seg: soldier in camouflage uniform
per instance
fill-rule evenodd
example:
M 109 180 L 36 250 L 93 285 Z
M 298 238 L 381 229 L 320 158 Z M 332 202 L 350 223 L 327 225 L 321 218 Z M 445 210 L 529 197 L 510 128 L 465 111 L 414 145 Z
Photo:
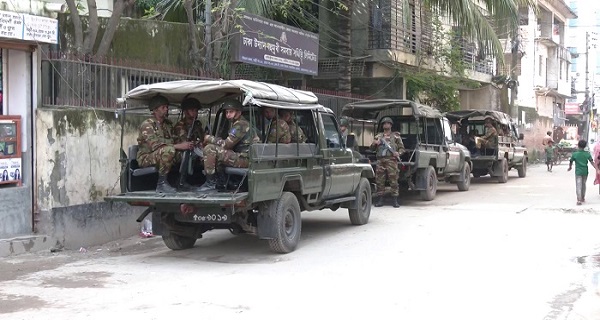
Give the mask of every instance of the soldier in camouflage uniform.
M 391 190 L 392 195 L 394 198 L 394 202 L 393 206 L 396 208 L 399 207 L 398 196 L 399 198 L 398 173 L 398 165 L 399 157 L 404 151 L 404 146 L 399 132 L 392 132 L 391 130 L 393 123 L 392 119 L 389 117 L 384 117 L 381 121 L 383 132 L 377 134 L 373 142 L 370 147 L 372 150 L 376 150 L 377 159 L 376 178 L 378 201 L 374 206 L 379 207 L 383 205 L 383 200 L 385 188 L 386 176 L 386 171 Z M 380 140 L 385 139 L 388 143 L 393 151 L 388 150 Z
M 280 109 L 279 113 L 280 119 L 283 119 L 287 123 L 289 128 L 289 132 L 291 136 L 291 142 L 295 142 L 304 143 L 306 142 L 306 136 L 303 131 L 295 122 L 293 118 L 293 112 L 290 110 Z
M 179 143 L 189 141 L 194 144 L 194 152 L 191 153 L 190 167 L 187 168 L 188 174 L 192 174 L 193 168 L 197 168 L 202 165 L 200 156 L 205 134 L 201 121 L 197 120 L 198 116 L 198 112 L 201 107 L 200 102 L 194 98 L 186 98 L 181 103 L 181 109 L 184 117 L 174 125 L 173 134 L 175 143 Z M 194 127 L 189 140 L 188 139 L 188 134 L 194 120 L 196 120 Z M 185 182 L 185 187 L 189 189 L 192 187 Z
M 172 137 L 172 123 L 168 118 L 168 100 L 164 97 L 159 95 L 152 98 L 149 103 L 149 108 L 153 116 L 146 120 L 140 125 L 138 138 L 137 139 L 139 147 L 137 155 L 137 160 L 140 167 L 157 166 L 159 174 L 156 192 L 171 193 L 177 191 L 167 182 L 167 176 L 174 163 L 180 160 L 182 154 L 178 151 L 191 150 L 194 144 L 190 142 L 183 142 L 175 144 Z
M 291 142 L 291 136 L 288 124 L 282 119 L 276 117 L 276 112 L 275 108 L 263 107 L 263 114 L 266 119 L 271 122 L 268 125 L 266 132 L 266 142 L 269 143 L 286 143 L 286 144 Z
M 206 145 L 204 149 L 204 168 L 206 176 L 206 181 L 199 191 L 207 191 L 215 189 L 217 180 L 216 175 L 216 170 L 218 165 L 240 168 L 247 168 L 249 164 L 248 152 L 251 144 L 261 141 L 255 131 L 251 128 L 250 124 L 242 115 L 242 106 L 240 102 L 236 100 L 228 100 L 223 103 L 223 108 L 227 119 L 232 123 L 227 138 L 223 140 L 207 134 L 204 140 Z

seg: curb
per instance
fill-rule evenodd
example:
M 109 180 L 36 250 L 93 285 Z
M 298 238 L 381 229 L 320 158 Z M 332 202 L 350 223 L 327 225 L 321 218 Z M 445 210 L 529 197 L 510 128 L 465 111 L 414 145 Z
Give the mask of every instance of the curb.
M 51 237 L 44 235 L 26 236 L 17 237 L 9 239 L 0 239 L 0 257 L 5 257 L 17 255 L 27 253 L 31 253 L 40 251 L 44 250 L 48 250 L 55 246 L 56 242 Z

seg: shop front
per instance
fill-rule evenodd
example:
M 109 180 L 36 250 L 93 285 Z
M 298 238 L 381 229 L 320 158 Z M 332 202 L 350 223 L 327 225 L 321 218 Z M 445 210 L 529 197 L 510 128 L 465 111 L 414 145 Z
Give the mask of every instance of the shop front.
M 0 239 L 4 239 L 31 234 L 35 227 L 35 187 L 33 182 L 35 174 L 34 119 L 39 100 L 40 67 L 45 45 L 58 43 L 58 21 L 51 18 L 9 11 L 0 11 L 0 204 Z

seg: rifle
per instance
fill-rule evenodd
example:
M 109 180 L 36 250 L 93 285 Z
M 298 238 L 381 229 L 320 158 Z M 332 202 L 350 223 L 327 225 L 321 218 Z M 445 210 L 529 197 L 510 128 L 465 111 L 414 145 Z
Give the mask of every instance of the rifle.
M 194 150 L 184 150 L 181 163 L 179 170 L 180 175 L 178 183 L 178 186 L 181 187 L 183 186 L 187 177 L 189 164 L 191 160 L 192 152 Z M 190 141 L 192 137 L 197 120 L 197 116 L 196 116 L 193 121 L 188 131 L 186 141 Z
M 380 141 L 387 150 L 393 154 L 395 152 L 396 152 L 389 144 L 384 137 L 382 137 L 378 139 L 380 140 Z M 398 156 L 395 158 L 399 161 L 401 161 L 400 156 Z

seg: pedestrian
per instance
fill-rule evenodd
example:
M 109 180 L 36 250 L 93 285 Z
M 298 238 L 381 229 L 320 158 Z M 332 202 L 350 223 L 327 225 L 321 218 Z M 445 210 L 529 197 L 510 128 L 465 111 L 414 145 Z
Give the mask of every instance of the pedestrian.
M 193 142 L 188 142 L 174 143 L 172 134 L 173 128 L 173 124 L 168 118 L 168 108 L 169 102 L 164 96 L 158 95 L 150 100 L 148 107 L 152 114 L 152 117 L 144 121 L 140 126 L 137 140 L 139 148 L 137 155 L 137 160 L 140 167 L 149 167 L 153 166 L 157 167 L 159 173 L 156 192 L 169 193 L 173 193 L 177 191 L 168 183 L 167 178 L 168 174 L 171 170 L 174 163 L 181 160 L 181 151 L 189 150 L 193 149 Z
M 569 164 L 568 171 L 572 169 L 573 162 L 575 162 L 576 189 L 577 199 L 577 205 L 581 205 L 585 200 L 586 187 L 586 183 L 588 175 L 588 162 L 591 163 L 595 170 L 598 176 L 598 167 L 595 163 L 589 151 L 585 150 L 587 143 L 585 140 L 579 140 L 578 145 L 578 150 L 572 153 Z
M 342 139 L 345 143 L 346 142 L 348 134 L 348 127 L 349 123 L 348 119 L 344 118 L 341 118 L 339 124 L 342 137 Z
M 546 158 L 547 170 L 548 172 L 552 172 L 553 165 L 554 159 L 554 151 L 555 149 L 553 145 L 553 141 L 551 140 L 546 142 L 545 152 Z
M 547 131 L 546 134 L 547 135 L 543 138 L 542 143 L 543 146 L 547 146 L 549 142 L 554 142 L 552 137 L 552 133 L 551 131 Z
M 250 145 L 260 141 L 260 139 L 247 120 L 242 115 L 242 104 L 236 100 L 231 99 L 223 102 L 222 110 L 225 110 L 225 115 L 231 125 L 226 139 L 222 139 L 209 135 L 205 136 L 204 141 L 206 145 L 204 148 L 204 169 L 206 177 L 206 182 L 201 186 L 200 191 L 208 191 L 216 189 L 217 180 L 216 175 L 217 168 L 220 166 L 240 168 L 247 168 L 249 165 L 249 154 Z
M 398 208 L 399 204 L 398 199 L 399 195 L 398 176 L 398 163 L 400 155 L 404 152 L 404 146 L 399 132 L 391 132 L 393 121 L 390 117 L 385 117 L 381 121 L 383 132 L 377 134 L 370 147 L 372 150 L 376 150 L 377 161 L 376 172 L 376 187 L 378 200 L 375 206 L 379 207 L 383 206 L 383 200 L 385 192 L 386 177 L 389 184 L 394 201 L 393 207 Z M 382 140 L 385 140 L 390 148 L 388 148 Z

